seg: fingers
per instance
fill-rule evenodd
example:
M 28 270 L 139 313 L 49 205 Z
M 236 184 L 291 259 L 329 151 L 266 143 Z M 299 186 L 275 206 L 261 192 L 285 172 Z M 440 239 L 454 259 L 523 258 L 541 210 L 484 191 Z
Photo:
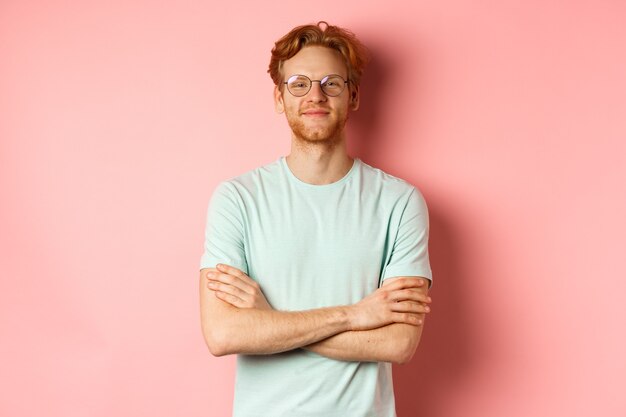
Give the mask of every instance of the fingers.
M 238 269 L 228 266 L 225 268 L 221 267 L 218 269 L 210 268 L 206 276 L 209 281 L 214 281 L 233 286 L 249 294 L 254 294 L 258 287 L 258 284 Z M 220 272 L 221 269 L 224 272 Z M 228 272 L 225 271 L 227 268 Z
M 239 269 L 223 264 L 217 264 L 218 268 L 209 268 L 206 275 L 207 281 L 207 287 L 215 293 L 216 297 L 238 308 L 251 308 L 255 307 L 262 308 L 271 308 L 265 299 L 258 284 Z
M 416 326 L 423 324 L 423 319 L 418 316 L 418 315 L 406 313 L 392 313 L 392 318 L 395 323 L 404 323 Z
M 214 281 L 239 287 L 243 287 L 245 283 L 238 277 L 229 274 L 217 272 L 210 273 L 210 271 L 207 275 L 207 279 L 210 281 Z
M 233 267 L 228 267 L 230 274 L 225 271 L 225 268 L 218 264 L 218 268 L 209 268 L 206 276 L 208 280 L 207 285 L 209 289 L 213 290 L 215 297 L 225 302 L 238 308 L 244 308 L 248 306 L 248 303 L 244 300 L 248 294 L 245 290 L 241 288 L 246 286 L 240 275 L 244 273 Z M 225 273 L 220 273 L 221 269 Z
M 412 302 L 408 301 L 401 301 L 403 302 L 390 303 L 391 311 L 395 312 L 419 314 L 420 313 L 429 313 L 431 310 L 429 306 L 419 303 Z
M 427 288 L 426 278 L 410 277 L 403 277 L 401 278 L 395 279 L 390 283 L 381 288 L 387 289 L 391 291 L 400 289 L 413 288 L 417 288 L 426 286 Z
M 401 302 L 393 303 L 391 315 L 395 323 L 404 323 L 414 325 L 422 325 L 426 314 L 430 312 L 430 307 L 426 305 L 409 301 L 403 301 Z
M 221 282 L 222 281 L 210 281 L 206 284 L 208 288 L 214 291 L 231 295 L 243 300 L 249 294 L 236 286 Z
M 222 272 L 232 275 L 236 276 L 245 275 L 242 271 L 232 266 L 225 264 L 218 263 L 216 266 L 216 269 Z
M 246 304 L 243 300 L 236 296 L 228 293 L 219 291 L 215 291 L 215 294 L 216 298 L 220 299 L 225 302 L 239 308 L 243 308 L 247 305 Z
M 222 272 L 236 277 L 240 279 L 244 283 L 254 288 L 255 288 L 259 285 L 257 283 L 241 270 L 226 264 L 217 264 L 216 266 L 218 272 Z
M 433 300 L 429 296 L 417 291 L 409 289 L 403 289 L 401 290 L 397 290 L 389 293 L 389 299 L 396 302 L 408 300 L 421 302 L 424 303 L 429 303 Z
M 242 271 L 241 270 L 229 265 L 225 264 L 217 264 L 216 266 L 217 270 L 218 270 L 227 274 L 235 276 L 239 278 L 245 282 L 250 285 L 254 282 L 251 278 Z

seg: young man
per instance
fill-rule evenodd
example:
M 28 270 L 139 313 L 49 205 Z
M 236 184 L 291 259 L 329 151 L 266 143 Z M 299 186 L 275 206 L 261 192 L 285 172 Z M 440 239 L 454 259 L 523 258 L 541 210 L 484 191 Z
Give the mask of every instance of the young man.
M 391 417 L 396 415 L 390 364 L 409 361 L 419 343 L 430 298 L 426 295 L 432 281 L 428 255 L 428 211 L 422 195 L 413 185 L 347 155 L 345 126 L 349 113 L 359 106 L 359 82 L 366 60 L 365 49 L 350 31 L 322 23 L 297 27 L 274 44 L 269 72 L 276 85 L 274 93 L 276 111 L 285 114 L 292 133 L 291 153 L 287 156 L 219 184 L 211 197 L 207 216 L 205 250 L 201 258 L 200 293 L 202 332 L 213 355 L 238 354 L 234 407 L 235 417 Z

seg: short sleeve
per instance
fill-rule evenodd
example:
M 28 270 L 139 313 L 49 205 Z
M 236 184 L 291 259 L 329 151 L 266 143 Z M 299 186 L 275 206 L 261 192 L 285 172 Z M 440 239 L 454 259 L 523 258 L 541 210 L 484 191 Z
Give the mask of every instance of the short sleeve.
M 390 258 L 385 268 L 382 279 L 400 276 L 420 276 L 429 279 L 429 289 L 432 285 L 432 272 L 430 266 L 428 249 L 429 229 L 429 218 L 427 206 L 422 194 L 417 188 L 413 187 L 403 211 Z
M 244 224 L 242 210 L 239 203 L 240 199 L 232 184 L 223 181 L 216 188 L 212 195 L 208 206 L 205 232 L 204 251 L 201 258 L 200 269 L 207 268 L 215 268 L 218 263 L 222 263 L 233 266 L 248 274 L 248 268 L 245 255 L 244 236 Z

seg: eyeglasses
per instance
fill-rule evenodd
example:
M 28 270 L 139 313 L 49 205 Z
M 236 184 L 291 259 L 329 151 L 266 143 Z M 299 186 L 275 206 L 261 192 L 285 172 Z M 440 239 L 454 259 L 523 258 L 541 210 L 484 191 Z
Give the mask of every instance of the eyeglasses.
M 341 76 L 334 74 L 326 76 L 320 80 L 312 80 L 306 76 L 302 75 L 293 75 L 284 83 L 291 94 L 297 97 L 305 96 L 310 90 L 313 82 L 319 82 L 322 91 L 325 95 L 333 97 L 341 94 L 349 80 L 344 80 Z

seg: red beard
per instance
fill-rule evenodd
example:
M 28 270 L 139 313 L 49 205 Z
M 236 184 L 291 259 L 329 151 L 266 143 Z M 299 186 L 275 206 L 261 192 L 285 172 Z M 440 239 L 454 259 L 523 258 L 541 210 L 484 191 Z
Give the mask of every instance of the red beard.
M 292 116 L 287 112 L 287 121 L 295 137 L 302 141 L 314 144 L 322 142 L 336 144 L 341 140 L 341 134 L 348 119 L 347 114 L 345 118 L 341 118 L 331 123 L 327 123 L 320 126 L 307 126 L 301 115 Z

